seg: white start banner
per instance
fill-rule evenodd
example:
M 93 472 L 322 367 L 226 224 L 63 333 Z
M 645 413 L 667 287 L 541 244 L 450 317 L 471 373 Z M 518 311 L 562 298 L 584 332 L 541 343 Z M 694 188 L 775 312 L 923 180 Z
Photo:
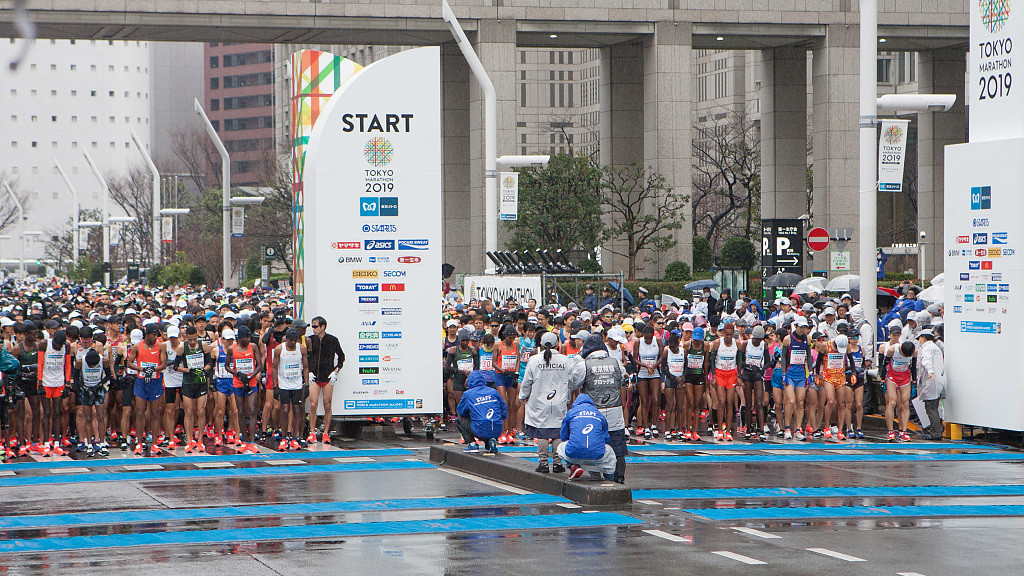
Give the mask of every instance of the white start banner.
M 1014 86 L 1014 49 L 1024 49 L 1024 5 L 1013 6 L 1012 0 L 975 0 L 967 4 L 970 15 L 970 48 L 967 90 L 969 113 L 969 142 L 977 142 L 1024 137 L 1024 93 L 1019 85 Z M 1018 82 L 1024 80 L 1024 76 L 1019 75 Z
M 347 359 L 336 381 L 333 398 L 334 414 L 352 416 L 398 414 L 441 413 L 443 400 L 438 392 L 438 373 L 431 375 L 430 366 L 438 366 L 436 347 L 427 345 L 440 337 L 437 310 L 441 284 L 441 155 L 440 48 L 428 47 L 403 51 L 366 67 L 347 79 L 330 99 L 313 127 L 305 159 L 305 316 L 322 316 L 328 321 L 328 331 L 338 337 Z
M 1024 328 L 1020 320 L 1024 315 L 1024 261 L 1016 249 L 1021 248 L 1022 194 L 1021 168 L 1024 164 L 1024 139 L 1017 139 L 953 145 L 945 148 L 944 244 L 945 300 L 944 304 L 945 372 L 947 378 L 946 419 L 956 423 L 1024 431 Z
M 513 299 L 520 305 L 526 305 L 528 300 L 532 298 L 538 303 L 542 302 L 542 285 L 540 276 L 520 276 L 487 275 L 483 276 L 465 276 L 464 281 L 465 295 L 467 299 L 489 299 L 497 304 L 501 305 Z
M 883 192 L 902 192 L 906 148 L 909 120 L 882 120 L 881 125 L 881 130 L 878 149 L 878 191 Z

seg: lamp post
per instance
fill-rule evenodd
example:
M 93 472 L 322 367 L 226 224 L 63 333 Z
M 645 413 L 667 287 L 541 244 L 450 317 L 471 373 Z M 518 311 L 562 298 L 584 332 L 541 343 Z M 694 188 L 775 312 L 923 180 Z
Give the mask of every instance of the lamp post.
M 19 213 L 20 231 L 20 263 L 19 268 L 22 278 L 26 275 L 25 263 L 26 251 L 26 236 L 24 210 L 22 204 L 8 182 L 5 179 L 2 184 L 15 203 Z
M 109 210 L 109 200 L 110 192 L 106 181 L 99 169 L 92 159 L 87 150 L 83 150 L 83 154 L 100 184 L 103 190 L 102 207 L 102 225 L 103 261 L 102 265 L 104 273 L 104 286 L 110 288 L 110 224 L 111 220 Z
M 224 145 L 197 98 L 194 102 L 194 108 L 196 112 L 203 120 L 207 133 L 215 145 L 221 157 L 222 163 L 222 247 L 223 260 L 222 265 L 223 284 L 225 288 L 229 287 L 231 276 L 231 249 L 230 216 L 231 205 L 230 190 L 230 157 Z
M 160 191 L 160 175 L 158 170 L 139 138 L 133 127 L 129 126 L 132 139 L 140 153 L 143 157 L 152 176 L 152 264 L 156 264 L 160 263 L 162 250 L 161 251 L 160 235 L 158 231 L 158 224 L 160 216 L 160 206 L 161 202 Z
M 59 162 L 54 158 L 54 165 L 73 197 L 74 211 L 73 218 L 74 222 L 73 231 L 73 264 L 77 267 L 79 259 L 80 245 L 80 200 L 77 191 L 70 181 Z

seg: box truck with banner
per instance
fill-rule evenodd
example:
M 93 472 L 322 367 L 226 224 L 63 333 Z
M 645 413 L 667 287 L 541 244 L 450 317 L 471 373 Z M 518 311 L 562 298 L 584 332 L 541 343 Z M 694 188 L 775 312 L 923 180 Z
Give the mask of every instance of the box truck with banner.
M 402 51 L 355 72 L 336 89 L 313 126 L 306 150 L 303 175 L 304 225 L 301 250 L 304 254 L 304 318 L 325 317 L 329 332 L 338 337 L 347 359 L 334 388 L 333 406 L 336 416 L 441 413 L 440 373 L 434 344 L 439 338 L 438 302 L 441 283 L 441 197 L 440 50 L 435 46 Z

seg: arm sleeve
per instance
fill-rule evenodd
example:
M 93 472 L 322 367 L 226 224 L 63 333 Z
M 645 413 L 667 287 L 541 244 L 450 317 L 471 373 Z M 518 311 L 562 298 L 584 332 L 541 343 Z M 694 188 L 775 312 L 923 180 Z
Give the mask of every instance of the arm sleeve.
M 527 364 L 526 370 L 524 374 L 524 379 L 520 384 L 520 388 L 518 397 L 521 402 L 529 398 L 532 391 L 533 382 L 535 378 L 536 364 L 531 362 Z

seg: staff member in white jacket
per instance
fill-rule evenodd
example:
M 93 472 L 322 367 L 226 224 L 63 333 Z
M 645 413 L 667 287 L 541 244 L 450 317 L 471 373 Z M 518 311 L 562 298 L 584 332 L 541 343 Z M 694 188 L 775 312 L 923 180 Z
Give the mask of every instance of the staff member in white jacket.
M 523 380 L 520 384 L 518 400 L 525 403 L 525 431 L 528 437 L 533 438 L 538 450 L 539 463 L 536 471 L 543 473 L 553 472 L 558 473 L 564 472 L 565 468 L 556 450 L 560 442 L 560 428 L 567 411 L 569 396 L 569 379 L 572 363 L 568 357 L 557 352 L 559 342 L 557 336 L 550 331 L 541 335 L 540 346 L 543 352 L 532 356 L 528 362 Z M 548 464 L 549 446 L 553 457 L 552 465 L 550 469 Z
M 938 406 L 940 399 L 944 394 L 946 382 L 943 353 L 935 342 L 934 332 L 929 329 L 923 329 L 918 336 L 919 347 L 918 354 L 918 392 L 925 405 L 925 411 L 930 423 L 929 427 L 923 436 L 925 439 L 938 440 L 943 439 L 943 428 L 938 411 Z

